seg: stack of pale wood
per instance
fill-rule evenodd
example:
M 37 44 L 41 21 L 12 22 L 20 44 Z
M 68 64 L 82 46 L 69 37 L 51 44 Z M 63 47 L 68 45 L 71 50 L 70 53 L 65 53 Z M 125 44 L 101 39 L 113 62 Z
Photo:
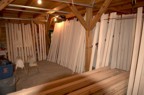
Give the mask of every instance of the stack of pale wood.
M 34 87 L 26 89 L 10 94 L 8 95 L 67 95 L 65 94 L 72 95 L 105 95 L 103 94 L 110 95 L 124 95 L 126 94 L 127 86 L 128 86 L 129 72 L 127 72 L 117 69 L 111 69 L 107 67 L 103 67 L 105 68 L 100 68 L 96 70 L 90 71 L 92 72 L 88 72 L 81 74 L 79 74 L 62 79 L 58 80 L 48 83 Z
M 28 24 L 22 23 L 18 23 L 20 24 L 14 23 L 7 23 L 5 24 L 6 30 L 6 39 L 7 43 L 8 59 L 14 63 L 18 56 L 19 57 L 26 62 L 28 61 L 29 56 L 33 56 L 35 58 L 33 59 L 38 59 L 38 61 L 42 60 L 46 60 L 46 48 L 45 31 L 45 24 L 38 24 L 38 27 L 36 24 L 32 23 L 26 23 Z

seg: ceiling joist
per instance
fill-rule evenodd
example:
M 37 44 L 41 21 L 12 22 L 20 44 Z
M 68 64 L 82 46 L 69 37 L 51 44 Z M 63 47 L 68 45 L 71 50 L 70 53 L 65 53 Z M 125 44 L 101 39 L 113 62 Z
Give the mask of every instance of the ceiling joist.
M 48 14 L 52 14 L 56 12 L 57 11 L 59 11 L 67 7 L 67 4 L 61 4 L 61 5 L 56 7 L 51 10 L 46 12 Z M 38 17 L 43 16 L 43 14 L 40 14 L 35 17 L 36 18 L 40 18 Z

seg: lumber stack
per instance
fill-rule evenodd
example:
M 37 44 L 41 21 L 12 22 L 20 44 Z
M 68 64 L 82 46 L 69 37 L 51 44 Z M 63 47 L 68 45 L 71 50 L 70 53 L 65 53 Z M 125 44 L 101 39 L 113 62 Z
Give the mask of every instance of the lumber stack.
M 127 86 L 128 86 L 129 72 L 127 72 L 117 69 L 111 69 L 107 67 L 103 67 L 105 68 L 99 68 L 99 69 L 84 73 L 80 74 L 79 74 L 62 79 L 51 82 L 41 85 L 26 89 L 14 93 L 8 94 L 11 95 L 22 95 L 20 94 L 27 95 L 91 95 L 89 94 L 96 95 L 104 95 L 102 94 L 111 95 L 124 95 L 126 94 Z
M 144 60 L 143 61 L 144 56 L 144 52 L 143 54 L 144 50 L 144 29 L 143 14 L 143 7 L 139 7 L 141 8 L 138 8 L 137 13 L 136 30 L 134 42 L 134 46 L 132 58 L 132 64 L 130 74 L 130 78 L 128 88 L 127 95 L 144 95 L 144 89 L 143 91 L 144 85 L 144 81 L 143 83 L 144 75 L 144 64 L 143 66 Z
M 35 58 L 33 59 L 38 59 L 39 61 L 42 60 L 46 60 L 46 48 L 45 31 L 45 24 L 40 24 L 37 26 L 36 24 L 32 23 L 30 24 L 29 22 L 28 24 L 22 23 L 7 23 L 5 24 L 6 30 L 6 37 L 7 43 L 8 57 L 10 61 L 15 62 L 16 58 L 19 57 L 23 60 L 25 61 L 23 62 L 27 62 L 29 58 L 29 56 L 33 56 Z M 38 29 L 40 30 L 37 30 Z
M 70 69 L 74 72 L 80 73 L 84 72 L 85 62 L 85 30 L 79 22 L 75 19 L 73 20 L 57 23 L 55 24 L 54 31 L 52 35 L 51 43 L 49 52 L 48 57 L 48 61 L 49 61 L 60 64 L 61 65 Z

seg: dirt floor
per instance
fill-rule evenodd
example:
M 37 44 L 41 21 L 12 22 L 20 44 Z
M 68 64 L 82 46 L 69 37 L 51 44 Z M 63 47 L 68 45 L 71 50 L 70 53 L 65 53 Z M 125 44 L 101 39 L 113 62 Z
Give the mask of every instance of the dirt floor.
M 40 61 L 42 62 L 38 62 L 38 69 L 35 67 L 30 67 L 26 66 L 26 70 L 23 70 L 19 69 L 15 72 L 16 78 L 16 80 L 18 80 L 16 84 L 16 89 L 19 90 L 26 88 L 27 88 L 38 85 L 48 82 L 59 79 L 72 75 L 72 71 L 55 63 L 50 62 L 46 61 Z M 29 67 L 29 72 L 28 70 Z

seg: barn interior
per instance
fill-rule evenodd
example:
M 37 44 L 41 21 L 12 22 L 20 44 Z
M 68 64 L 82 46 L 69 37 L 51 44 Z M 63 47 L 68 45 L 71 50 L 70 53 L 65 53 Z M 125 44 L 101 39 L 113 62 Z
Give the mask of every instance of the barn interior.
M 144 88 L 144 52 L 144 1 L 142 0 L 0 0 L 0 95 L 75 95 L 144 95 L 143 86 Z

